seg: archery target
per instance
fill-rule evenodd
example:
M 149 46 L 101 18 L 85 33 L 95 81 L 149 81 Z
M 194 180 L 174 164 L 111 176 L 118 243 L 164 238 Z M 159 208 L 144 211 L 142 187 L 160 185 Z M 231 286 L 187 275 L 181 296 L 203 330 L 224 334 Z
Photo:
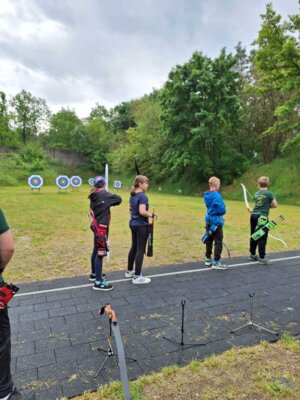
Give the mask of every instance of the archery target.
M 90 178 L 88 181 L 88 182 L 90 186 L 94 186 L 95 180 L 95 178 Z
M 42 187 L 43 185 L 43 178 L 41 176 L 37 175 L 33 175 L 28 178 L 28 182 L 29 186 L 33 189 L 38 189 Z
M 61 175 L 56 178 L 56 185 L 61 189 L 66 189 L 70 184 L 70 180 L 67 176 Z
M 122 185 L 121 181 L 117 181 L 119 180 L 115 181 L 114 182 L 114 188 L 119 189 L 123 186 Z
M 70 179 L 71 185 L 74 187 L 80 187 L 82 184 L 82 179 L 78 176 L 72 176 Z

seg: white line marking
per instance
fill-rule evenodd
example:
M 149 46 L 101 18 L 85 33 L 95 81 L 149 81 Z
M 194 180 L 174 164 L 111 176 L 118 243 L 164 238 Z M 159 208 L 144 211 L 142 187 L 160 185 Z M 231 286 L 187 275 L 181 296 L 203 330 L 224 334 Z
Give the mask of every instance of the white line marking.
M 43 290 L 32 292 L 16 294 L 14 297 L 20 297 L 47 293 L 63 291 L 89 287 L 93 286 L 93 284 L 86 284 L 82 285 L 57 288 L 53 289 Z M 147 275 L 147 277 L 153 278 L 185 274 L 198 272 L 213 271 L 211 268 L 207 267 L 208 268 L 204 268 L 188 270 L 173 272 L 164 273 L 151 275 Z M 295 256 L 275 259 L 269 260 L 273 262 L 289 260 L 296 259 L 300 259 L 300 254 L 299 256 Z M 242 263 L 230 265 L 229 264 L 228 268 L 257 264 L 257 262 L 248 262 L 246 263 Z M 123 279 L 109 281 L 112 283 L 126 282 L 130 282 L 130 279 Z

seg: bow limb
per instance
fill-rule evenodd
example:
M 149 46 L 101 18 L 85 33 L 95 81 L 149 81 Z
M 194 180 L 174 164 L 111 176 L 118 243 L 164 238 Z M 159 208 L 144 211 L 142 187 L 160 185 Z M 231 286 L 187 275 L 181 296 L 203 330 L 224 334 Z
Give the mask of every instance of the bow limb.
M 109 189 L 108 189 L 109 187 L 109 169 L 108 164 L 105 164 L 105 174 L 106 188 L 107 192 Z M 110 250 L 108 246 L 107 257 L 107 263 L 111 262 L 110 261 Z
M 252 210 L 249 204 L 247 196 L 247 190 L 244 184 L 241 183 L 242 189 L 243 189 L 244 199 L 246 207 L 249 212 L 252 212 Z
M 106 163 L 105 168 L 105 174 L 106 188 L 108 192 L 109 178 L 108 163 L 107 165 Z
M 285 241 L 272 235 L 269 233 L 268 236 L 274 239 L 280 241 L 287 249 L 287 245 Z

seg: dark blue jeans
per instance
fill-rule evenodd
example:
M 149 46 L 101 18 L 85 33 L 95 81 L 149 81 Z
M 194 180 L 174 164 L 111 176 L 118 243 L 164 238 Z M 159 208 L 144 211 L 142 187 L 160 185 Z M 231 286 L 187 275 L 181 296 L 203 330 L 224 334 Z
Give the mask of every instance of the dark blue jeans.
M 13 389 L 13 385 L 10 367 L 11 359 L 11 341 L 10 324 L 8 314 L 8 309 L 6 308 L 0 311 L 0 398 L 4 397 L 11 393 Z
M 100 281 L 102 278 L 103 259 L 103 257 L 98 256 L 98 253 L 96 245 L 96 238 L 94 234 L 94 244 L 93 251 L 91 257 L 91 266 L 92 274 L 95 274 L 96 276 L 96 281 Z

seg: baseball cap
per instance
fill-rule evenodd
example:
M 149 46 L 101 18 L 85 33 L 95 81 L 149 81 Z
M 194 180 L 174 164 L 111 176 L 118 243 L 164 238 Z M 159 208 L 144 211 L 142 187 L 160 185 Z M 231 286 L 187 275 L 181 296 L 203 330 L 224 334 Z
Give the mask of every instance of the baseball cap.
M 97 176 L 96 175 L 95 180 L 94 186 L 97 188 L 100 188 L 106 185 L 106 183 L 105 178 L 104 178 L 101 176 Z

